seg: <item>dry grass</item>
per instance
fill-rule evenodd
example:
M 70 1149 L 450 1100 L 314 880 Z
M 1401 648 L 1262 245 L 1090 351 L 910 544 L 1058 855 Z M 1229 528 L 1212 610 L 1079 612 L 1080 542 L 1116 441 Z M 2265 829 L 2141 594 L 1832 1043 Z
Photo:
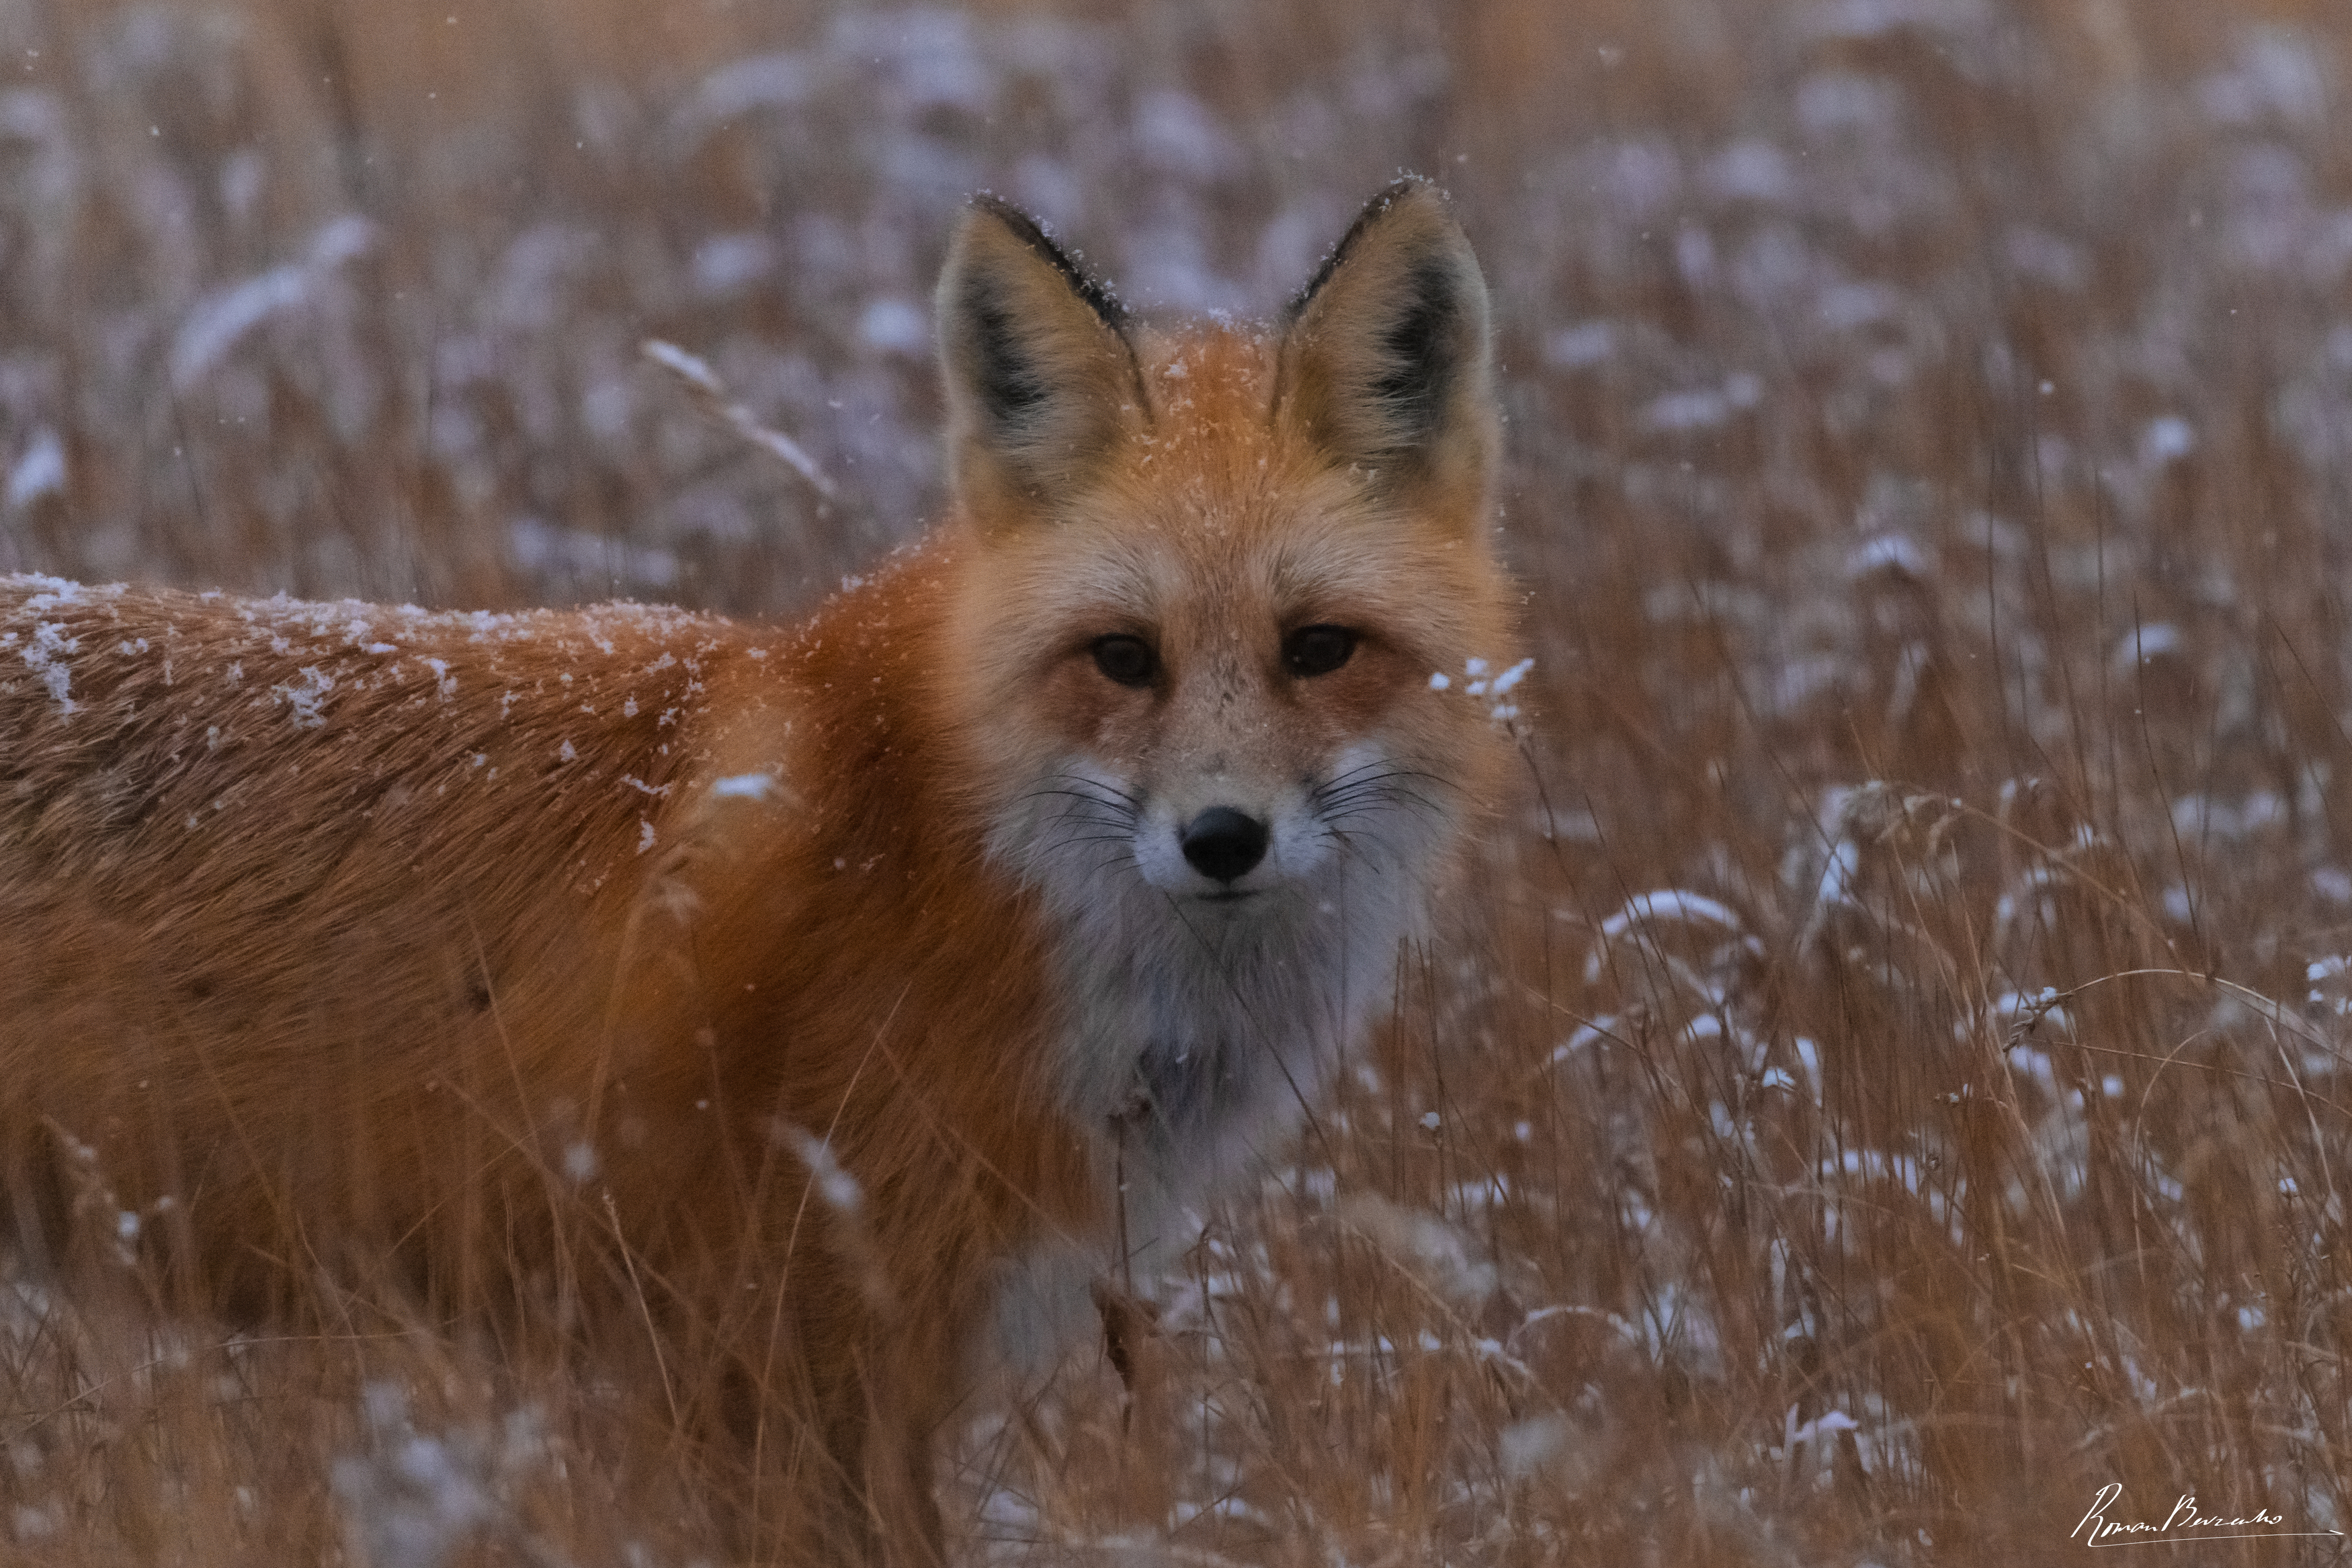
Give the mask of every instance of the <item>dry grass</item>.
M 971 1561 L 1801 1563 L 2055 1562 L 2101 1486 L 2125 1488 L 2114 1518 L 2163 1518 L 2178 1495 L 2303 1532 L 2352 1528 L 2346 1020 L 2352 993 L 2352 664 L 2342 594 L 2352 549 L 2352 20 L 2335 0 L 1625 0 L 820 12 L 813 7 L 256 0 L 236 11 L 62 1 L 0 12 L 0 568 L 467 604 L 641 596 L 787 615 L 919 524 L 938 500 L 924 299 L 956 202 L 984 184 L 1042 210 L 1147 307 L 1268 310 L 1364 194 L 1402 164 L 1447 179 L 1498 297 L 1512 418 L 1507 535 L 1529 594 L 1528 789 L 1464 939 L 1412 967 L 1393 1030 L 1258 1196 L 1215 1213 L 1126 1391 L 1095 1351 L 971 1411 L 948 1503 Z M 0 1298 L 0 1553 L 17 1563 L 678 1563 L 714 1559 L 728 1482 L 675 1438 L 654 1372 L 425 1331 L 230 1342 L 146 1310 L 135 1264 L 64 1301 L 17 1275 Z M 648 334 L 691 348 L 841 484 L 840 506 L 709 423 L 636 353 Z M 2305 1535 L 2138 1551 L 2198 1563 L 2338 1562 L 2340 1542 Z

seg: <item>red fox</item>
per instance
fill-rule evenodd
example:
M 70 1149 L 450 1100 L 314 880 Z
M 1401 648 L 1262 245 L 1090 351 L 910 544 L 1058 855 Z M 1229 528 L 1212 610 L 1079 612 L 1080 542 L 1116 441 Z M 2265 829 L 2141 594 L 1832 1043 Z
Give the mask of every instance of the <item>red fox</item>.
M 759 1530 L 785 1556 L 928 1563 L 942 1550 L 929 1448 L 1009 1281 L 1046 1255 L 1150 1270 L 1183 1241 L 1173 1223 L 1290 1134 L 1340 1055 L 1391 998 L 1392 968 L 1497 797 L 1507 744 L 1469 682 L 1512 636 L 1488 500 L 1499 437 L 1484 281 L 1439 192 L 1407 179 L 1375 198 L 1271 330 L 1210 324 L 1146 331 L 1030 218 L 984 196 L 963 217 L 936 296 L 953 504 L 945 526 L 792 629 L 620 603 L 574 612 L 467 614 L 0 579 L 0 1227 L 36 1267 L 68 1270 L 94 1190 L 204 1311 L 300 1318 L 320 1279 L 450 1316 L 504 1312 L 661 1334 L 672 1364 L 710 1367 L 704 1416 L 747 1435 L 783 1480 Z

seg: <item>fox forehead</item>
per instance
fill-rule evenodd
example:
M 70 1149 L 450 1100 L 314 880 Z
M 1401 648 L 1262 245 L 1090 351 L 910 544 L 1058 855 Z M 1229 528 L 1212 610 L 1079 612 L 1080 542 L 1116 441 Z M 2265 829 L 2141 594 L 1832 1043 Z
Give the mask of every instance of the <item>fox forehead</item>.
M 1001 602 L 1029 606 L 1028 622 L 1071 639 L 1129 630 L 1181 641 L 1316 620 L 1412 622 L 1421 610 L 1408 588 L 1419 572 L 1444 567 L 1448 540 L 1371 498 L 1366 480 L 1276 418 L 1274 341 L 1259 330 L 1214 325 L 1144 338 L 1138 347 L 1148 419 L 1093 487 L 1061 500 L 1046 527 L 982 546 L 1003 575 Z
M 1235 470 L 1272 465 L 1276 427 L 1274 416 L 1276 340 L 1260 328 L 1202 322 L 1171 330 L 1138 333 L 1137 353 L 1154 454 L 1178 471 L 1201 470 L 1186 476 L 1232 478 Z

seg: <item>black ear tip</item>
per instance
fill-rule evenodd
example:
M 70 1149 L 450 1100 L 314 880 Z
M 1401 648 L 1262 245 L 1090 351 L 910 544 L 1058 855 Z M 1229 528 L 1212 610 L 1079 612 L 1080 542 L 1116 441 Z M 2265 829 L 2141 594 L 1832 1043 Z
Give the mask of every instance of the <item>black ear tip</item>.
M 975 215 L 984 214 L 1003 225 L 1025 244 L 1050 243 L 1040 222 L 1011 203 L 991 192 L 983 190 L 972 193 L 966 204 L 970 213 Z
M 1412 172 L 1405 172 L 1381 191 L 1368 205 L 1368 211 L 1383 211 L 1402 201 L 1414 198 L 1433 200 L 1443 206 L 1447 201 L 1446 192 L 1431 177 Z
M 973 193 L 968 201 L 963 227 L 967 234 L 991 219 L 1026 249 L 1061 264 L 1067 262 L 1041 221 L 991 192 L 983 191 Z
M 1447 193 L 1433 178 L 1408 171 L 1377 193 L 1361 209 L 1354 226 L 1360 228 L 1372 225 L 1403 207 L 1432 210 L 1440 214 L 1448 214 L 1451 203 Z
M 1074 294 L 1114 333 L 1123 333 L 1129 313 L 1113 290 L 1084 267 L 1076 256 L 1059 246 L 1042 222 L 992 193 L 981 190 L 969 199 L 966 230 L 983 214 L 996 221 L 1024 247 L 1055 269 Z
M 1361 209 L 1350 225 L 1308 281 L 1294 295 L 1282 314 L 1286 325 L 1297 320 L 1371 230 L 1380 227 L 1401 208 L 1417 208 L 1433 212 L 1442 223 L 1451 225 L 1447 198 L 1442 188 L 1428 176 L 1406 172 L 1378 193 Z

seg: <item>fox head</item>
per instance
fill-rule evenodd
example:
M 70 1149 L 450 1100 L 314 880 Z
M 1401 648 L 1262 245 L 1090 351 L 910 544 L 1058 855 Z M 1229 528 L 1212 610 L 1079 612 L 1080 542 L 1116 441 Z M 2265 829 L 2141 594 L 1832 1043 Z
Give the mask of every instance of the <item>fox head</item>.
M 1374 198 L 1274 327 L 1143 329 L 1031 220 L 990 197 L 975 202 L 954 241 L 937 297 L 954 497 L 965 532 L 946 682 L 979 761 L 974 786 L 994 856 L 1043 893 L 1097 965 L 1152 967 L 1143 989 L 1182 988 L 1186 974 L 1230 992 L 1251 964 L 1374 983 L 1417 918 L 1437 863 L 1483 807 L 1499 750 L 1487 705 L 1465 695 L 1465 668 L 1505 652 L 1507 594 L 1492 553 L 1489 493 L 1499 444 L 1486 293 L 1471 249 L 1433 185 L 1406 179 Z M 1378 974 L 1320 953 L 1333 944 L 1363 951 Z M 1168 1017 L 1197 1017 L 1171 996 Z

